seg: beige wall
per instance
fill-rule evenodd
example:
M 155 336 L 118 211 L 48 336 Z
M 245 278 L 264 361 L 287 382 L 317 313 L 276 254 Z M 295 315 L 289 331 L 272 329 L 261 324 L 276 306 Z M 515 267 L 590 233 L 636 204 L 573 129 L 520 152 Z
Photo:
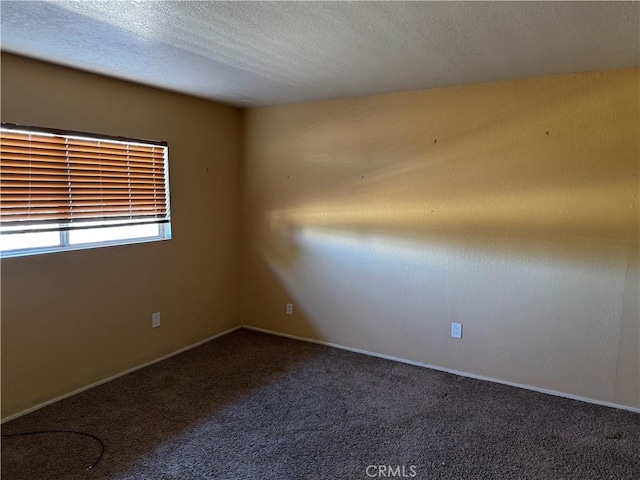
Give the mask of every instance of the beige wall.
M 2 58 L 2 121 L 7 122 L 169 141 L 170 177 L 173 240 L 167 241 L 9 259 L 1 261 L 2 337 L 2 417 L 9 415 L 156 358 L 239 324 L 239 237 L 241 110 L 201 100 L 4 54 Z M 161 311 L 162 327 L 151 330 L 151 312 Z
M 492 378 L 628 406 L 640 408 L 640 379 L 638 289 L 639 69 L 618 70 L 276 107 L 250 109 L 245 117 L 242 320 L 244 324 L 335 343 Z M 464 323 L 463 340 L 450 339 L 450 322 Z M 295 302 L 295 315 L 284 315 L 286 301 Z
M 245 118 L 243 167 L 240 110 L 193 98 L 2 54 L 2 121 L 169 141 L 174 239 L 169 241 L 1 260 L 2 366 L 2 417 L 8 416 L 163 355 L 239 324 L 240 314 L 244 324 L 317 339 L 489 377 L 640 408 L 638 236 L 639 70 L 630 69 L 248 110 Z M 242 295 L 239 299 L 239 210 L 241 181 L 244 185 Z M 464 323 L 464 339 L 455 341 L 448 336 L 451 321 Z M 150 329 L 150 313 L 162 311 L 162 327 Z M 286 317 L 283 304 L 294 301 L 296 314 Z

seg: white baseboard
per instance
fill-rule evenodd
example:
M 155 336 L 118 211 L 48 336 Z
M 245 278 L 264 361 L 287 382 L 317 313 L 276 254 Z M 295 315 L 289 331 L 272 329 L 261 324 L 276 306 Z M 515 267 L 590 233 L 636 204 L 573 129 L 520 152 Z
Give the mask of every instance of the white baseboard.
M 512 382 L 455 370 L 433 365 L 418 362 L 402 358 L 387 355 L 324 341 L 305 337 L 301 337 L 293 335 L 252 326 L 243 325 L 242 328 L 301 341 L 328 346 L 357 353 L 385 359 L 453 374 L 461 376 L 520 388 L 546 394 L 613 408 L 629 411 L 636 413 L 640 413 L 640 408 L 633 407 L 600 400 L 588 398 L 553 390 Z
M 22 416 L 69 397 L 116 379 L 133 372 L 164 360 L 199 346 L 212 340 L 228 334 L 241 328 L 241 326 L 238 326 L 209 337 L 168 354 L 129 369 L 106 378 L 90 384 L 65 394 L 39 404 L 1 419 L 0 423 L 4 423 Z

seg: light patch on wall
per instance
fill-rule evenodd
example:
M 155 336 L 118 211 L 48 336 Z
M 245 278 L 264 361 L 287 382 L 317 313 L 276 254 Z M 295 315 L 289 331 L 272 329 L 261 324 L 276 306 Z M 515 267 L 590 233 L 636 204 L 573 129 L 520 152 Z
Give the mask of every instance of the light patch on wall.
M 595 246 L 588 242 L 569 242 L 555 239 L 533 240 L 522 237 L 403 239 L 389 236 L 313 227 L 290 230 L 290 245 L 295 245 L 296 251 L 286 264 L 266 250 L 261 253 L 320 337 L 325 339 L 358 338 L 347 346 L 370 349 L 392 355 L 401 344 L 406 358 L 452 368 L 473 365 L 472 373 L 496 375 L 498 371 L 501 378 L 516 378 L 526 370 L 526 383 L 546 382 L 553 388 L 571 387 L 585 396 L 600 396 L 599 385 L 605 381 L 613 392 L 613 380 L 605 378 L 604 372 L 615 369 L 619 331 L 616 327 L 620 314 L 620 300 L 613 309 L 606 303 L 612 298 L 620 298 L 623 292 L 628 244 L 615 242 Z M 465 340 L 456 345 L 448 341 L 451 320 L 465 323 Z M 601 365 L 588 380 L 577 378 L 581 365 L 567 360 L 573 358 Z M 598 338 L 598 345 L 593 345 L 591 338 Z
M 472 175 L 473 172 L 442 180 L 447 168 L 435 169 L 423 162 L 422 166 L 400 167 L 394 172 L 374 173 L 341 186 L 329 194 L 323 192 L 295 203 L 290 206 L 269 212 L 267 222 L 272 225 L 284 222 L 294 225 L 345 226 L 354 229 L 427 229 L 453 231 L 471 230 L 476 231 L 543 235 L 547 234 L 615 239 L 638 240 L 638 200 L 637 168 L 624 171 L 610 171 L 600 176 L 577 171 L 575 176 L 551 181 L 543 178 L 533 181 L 525 172 L 511 183 L 496 180 L 502 173 Z M 601 163 L 606 156 L 584 152 L 583 168 L 588 154 L 593 165 Z M 631 165 L 632 160 L 619 158 L 619 163 Z M 486 177 L 483 183 L 474 182 L 477 177 Z

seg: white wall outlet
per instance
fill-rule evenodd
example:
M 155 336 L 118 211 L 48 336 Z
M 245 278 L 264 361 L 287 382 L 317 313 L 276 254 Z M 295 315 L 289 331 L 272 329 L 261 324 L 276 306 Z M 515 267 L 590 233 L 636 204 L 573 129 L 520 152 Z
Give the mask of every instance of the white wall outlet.
M 452 323 L 451 326 L 451 337 L 456 338 L 462 338 L 462 324 L 458 323 Z
M 288 315 L 292 315 L 293 313 L 293 304 L 291 303 L 287 303 L 286 306 L 286 314 Z
M 152 314 L 152 328 L 155 328 L 160 326 L 160 312 L 157 312 Z

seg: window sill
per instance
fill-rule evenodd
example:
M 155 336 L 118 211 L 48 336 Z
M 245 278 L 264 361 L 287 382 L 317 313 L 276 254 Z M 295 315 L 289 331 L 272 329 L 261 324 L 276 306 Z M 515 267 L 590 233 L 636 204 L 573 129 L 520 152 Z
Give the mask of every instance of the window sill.
M 104 247 L 128 245 L 155 242 L 170 240 L 172 236 L 159 236 L 152 237 L 129 239 L 108 241 L 102 242 L 86 243 L 74 245 L 35 248 L 18 250 L 12 250 L 0 252 L 0 259 L 12 258 L 30 256 L 54 253 L 81 250 L 92 249 Z

